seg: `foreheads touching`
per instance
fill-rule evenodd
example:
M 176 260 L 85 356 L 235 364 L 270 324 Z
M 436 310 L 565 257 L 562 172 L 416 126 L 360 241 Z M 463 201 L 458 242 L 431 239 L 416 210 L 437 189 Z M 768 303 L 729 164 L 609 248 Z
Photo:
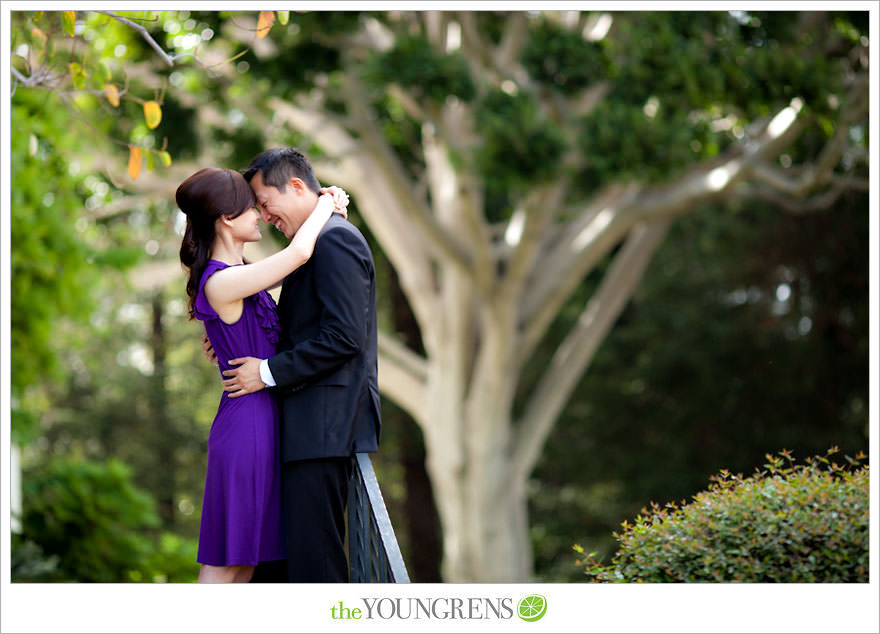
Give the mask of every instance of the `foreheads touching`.
M 253 159 L 244 174 L 244 178 L 250 183 L 255 175 L 259 173 L 263 184 L 274 187 L 283 194 L 291 179 L 298 178 L 312 191 L 318 196 L 320 192 L 320 185 L 315 176 L 311 165 L 306 157 L 294 148 L 288 147 L 280 147 L 264 151 Z

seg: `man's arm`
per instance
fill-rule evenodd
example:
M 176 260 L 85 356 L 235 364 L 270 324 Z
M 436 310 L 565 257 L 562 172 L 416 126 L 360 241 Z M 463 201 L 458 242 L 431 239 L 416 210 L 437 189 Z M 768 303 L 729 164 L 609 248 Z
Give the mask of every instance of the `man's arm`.
M 325 232 L 313 256 L 316 277 L 315 290 L 321 305 L 320 327 L 317 336 L 298 343 L 293 349 L 282 352 L 268 359 L 269 372 L 278 386 L 283 389 L 296 390 L 337 370 L 362 349 L 366 343 L 371 291 L 372 261 L 369 251 L 357 235 L 344 229 L 332 229 Z M 260 374 L 260 360 L 252 357 L 230 360 L 231 365 L 241 365 L 237 369 L 225 371 L 224 388 L 232 398 L 261 389 L 266 385 Z

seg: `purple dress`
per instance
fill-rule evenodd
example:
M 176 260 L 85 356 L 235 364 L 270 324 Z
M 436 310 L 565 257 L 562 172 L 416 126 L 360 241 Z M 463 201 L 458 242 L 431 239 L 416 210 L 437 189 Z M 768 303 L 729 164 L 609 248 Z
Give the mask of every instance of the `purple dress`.
M 209 435 L 207 469 L 201 519 L 197 562 L 214 566 L 255 565 L 259 562 L 284 559 L 286 555 L 281 530 L 280 497 L 279 426 L 275 398 L 266 389 L 258 392 L 231 399 L 223 392 Z M 230 265 L 212 259 L 201 277 L 194 313 L 202 321 L 219 362 L 220 372 L 234 367 L 227 364 L 230 359 L 248 356 L 266 358 L 274 355 L 280 329 L 274 301 L 265 290 L 244 299 L 241 317 L 233 325 L 223 322 L 204 296 L 204 285 L 212 274 Z

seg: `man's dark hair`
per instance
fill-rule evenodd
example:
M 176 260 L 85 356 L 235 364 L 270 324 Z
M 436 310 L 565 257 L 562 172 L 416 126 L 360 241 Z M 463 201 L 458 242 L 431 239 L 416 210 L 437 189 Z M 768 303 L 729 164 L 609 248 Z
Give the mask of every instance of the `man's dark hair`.
M 260 173 L 264 184 L 273 186 L 283 192 L 290 179 L 295 177 L 301 179 L 309 189 L 320 195 L 320 185 L 314 174 L 311 164 L 305 156 L 293 147 L 280 147 L 264 151 L 255 157 L 242 175 L 249 183 L 255 174 Z

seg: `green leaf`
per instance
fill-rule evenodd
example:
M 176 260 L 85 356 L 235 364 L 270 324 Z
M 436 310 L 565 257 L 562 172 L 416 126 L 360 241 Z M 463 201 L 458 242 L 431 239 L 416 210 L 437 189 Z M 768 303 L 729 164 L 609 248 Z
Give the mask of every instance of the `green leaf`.
M 103 91 L 106 84 L 106 82 L 102 75 L 97 72 L 93 72 L 92 74 L 88 76 L 88 83 L 89 87 L 95 90 L 99 91 Z
M 65 31 L 69 36 L 73 37 L 75 34 L 75 11 L 62 11 L 62 19 L 63 27 Z
M 146 154 L 147 171 L 150 172 L 153 170 L 154 162 L 154 154 L 152 151 L 148 151 Z
M 171 155 L 166 151 L 161 151 L 159 154 L 161 162 L 165 167 L 169 167 L 171 165 L 172 161 Z
M 282 25 L 287 25 L 289 20 L 289 15 L 290 11 L 276 11 L 279 23 Z
M 98 63 L 98 70 L 101 76 L 105 82 L 109 82 L 112 78 L 112 73 L 109 67 L 103 60 Z
M 77 62 L 71 62 L 69 65 L 70 73 L 75 89 L 82 90 L 85 86 L 85 82 L 88 76 L 85 70 Z

